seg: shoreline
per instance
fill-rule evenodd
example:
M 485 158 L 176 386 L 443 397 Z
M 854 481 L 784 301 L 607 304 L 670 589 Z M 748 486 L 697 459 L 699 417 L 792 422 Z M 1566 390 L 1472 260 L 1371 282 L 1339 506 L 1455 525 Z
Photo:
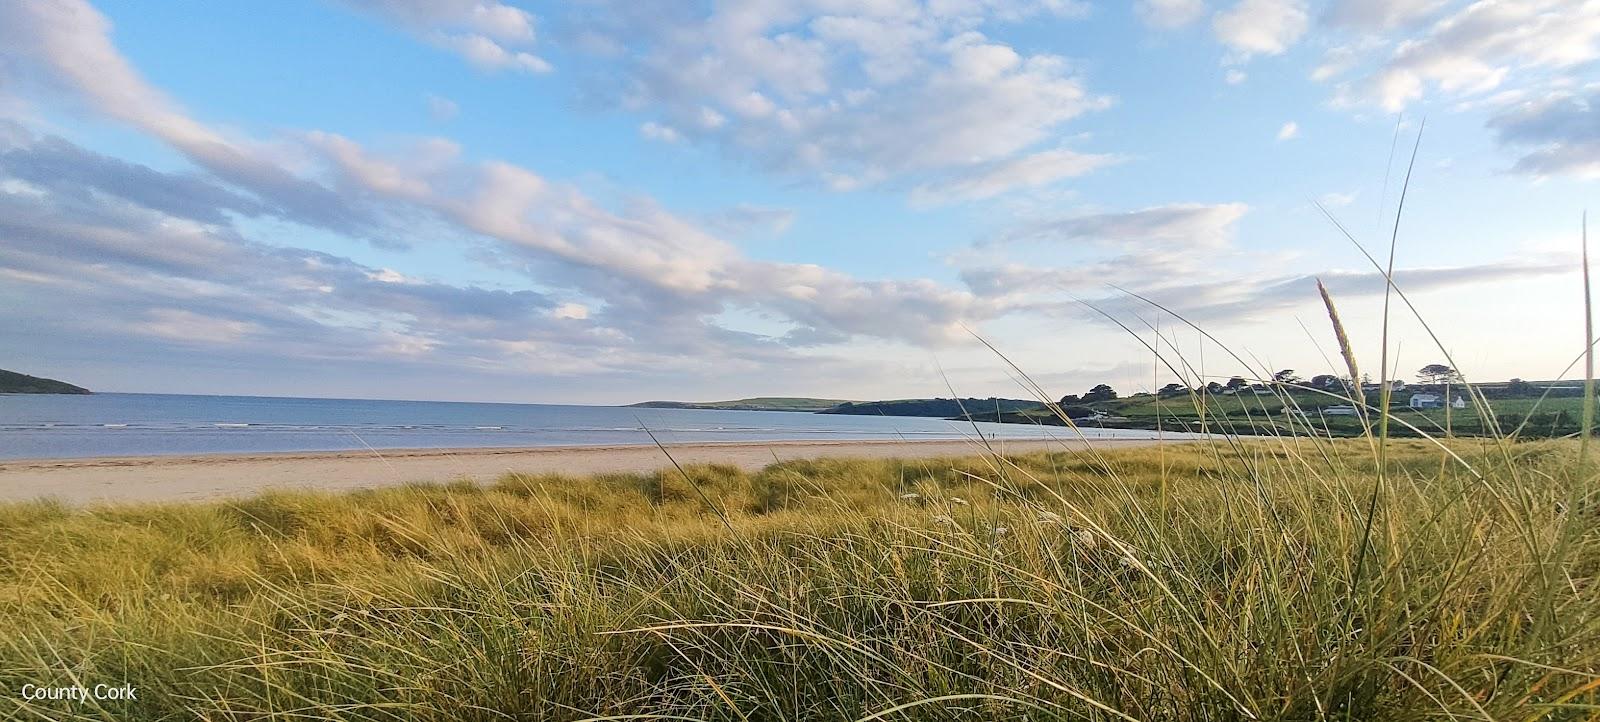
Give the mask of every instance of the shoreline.
M 299 489 L 337 492 L 421 482 L 444 482 L 467 479 L 483 484 L 508 473 L 558 473 L 576 476 L 623 472 L 646 473 L 671 466 L 672 461 L 655 445 L 544 446 L 540 447 L 386 449 L 382 450 L 230 453 L 193 455 L 0 460 L 0 503 L 53 498 L 67 503 L 196 501 L 247 496 L 271 490 Z M 756 442 L 702 442 L 667 446 L 679 464 L 724 463 L 755 471 L 777 461 L 819 458 L 923 458 L 979 455 L 988 451 L 976 440 L 854 441 L 850 440 Z M 1150 437 L 1046 440 L 996 440 L 991 444 L 1000 454 L 1082 450 L 1089 447 L 1126 447 L 1163 443 Z

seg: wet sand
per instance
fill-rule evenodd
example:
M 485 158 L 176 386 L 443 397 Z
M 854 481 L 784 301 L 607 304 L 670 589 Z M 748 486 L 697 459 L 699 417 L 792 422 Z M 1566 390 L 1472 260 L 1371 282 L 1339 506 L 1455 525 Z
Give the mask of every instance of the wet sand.
M 69 503 L 186 501 L 246 496 L 271 489 L 308 489 L 340 491 L 396 485 L 411 482 L 470 480 L 487 483 L 509 472 L 584 475 L 609 472 L 646 472 L 670 466 L 668 456 L 655 446 L 606 446 L 497 449 L 425 449 L 348 452 L 300 452 L 222 455 L 21 460 L 0 461 L 0 502 L 55 498 Z M 677 463 L 724 463 L 755 470 L 779 460 L 828 457 L 905 458 L 975 455 L 987 452 L 973 441 L 798 441 L 674 445 L 668 448 Z M 1100 439 L 1086 441 L 997 441 L 994 448 L 1003 453 L 1083 449 L 1088 442 L 1100 447 L 1127 447 L 1157 443 L 1151 439 Z

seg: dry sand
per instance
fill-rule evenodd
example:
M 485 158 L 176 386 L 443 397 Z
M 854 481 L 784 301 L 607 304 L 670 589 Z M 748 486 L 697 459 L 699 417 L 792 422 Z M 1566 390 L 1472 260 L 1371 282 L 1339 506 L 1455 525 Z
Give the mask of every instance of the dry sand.
M 49 497 L 76 504 L 102 501 L 145 502 L 240 497 L 271 489 L 311 489 L 337 491 L 395 485 L 409 482 L 469 479 L 486 483 L 508 472 L 586 474 L 610 472 L 648 472 L 671 465 L 664 452 L 654 446 L 607 446 L 498 449 L 428 449 L 351 452 L 314 452 L 220 455 L 0 461 L 0 501 L 18 501 Z M 679 463 L 727 463 L 754 470 L 780 460 L 828 457 L 899 458 L 974 455 L 985 451 L 971 441 L 800 441 L 672 445 L 669 449 Z M 1085 448 L 1082 440 L 1069 442 L 1043 441 L 996 441 L 997 450 L 1008 453 Z M 1123 447 L 1157 443 L 1149 439 L 1096 439 L 1094 445 Z

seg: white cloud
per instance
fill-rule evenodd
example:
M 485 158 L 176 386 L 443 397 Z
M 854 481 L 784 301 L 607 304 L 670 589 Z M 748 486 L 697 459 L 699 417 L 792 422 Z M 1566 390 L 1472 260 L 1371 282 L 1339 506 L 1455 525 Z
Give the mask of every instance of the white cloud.
M 1372 74 L 1340 85 L 1335 101 L 1343 106 L 1373 103 L 1396 113 L 1432 89 L 1458 96 L 1471 96 L 1499 89 L 1511 76 L 1539 71 L 1563 71 L 1577 68 L 1600 57 L 1600 0 L 1485 0 L 1471 4 L 1437 21 L 1419 36 L 1398 41 L 1387 58 Z M 1338 68 L 1331 65 L 1323 77 L 1331 77 Z
M 1230 69 L 1226 71 L 1224 78 L 1226 83 L 1230 85 L 1238 85 L 1244 83 L 1248 77 L 1246 73 L 1237 69 Z
M 1366 30 L 1386 30 L 1409 24 L 1428 17 L 1446 6 L 1449 0 L 1335 0 L 1326 9 L 1323 18 L 1329 25 Z
M 486 70 L 512 70 L 537 74 L 550 72 L 553 68 L 547 61 L 529 52 L 507 48 L 499 42 L 482 35 L 469 34 L 465 35 L 439 35 L 434 38 L 439 45 L 456 51 L 476 67 Z
M 444 27 L 479 33 L 507 42 L 532 42 L 534 38 L 534 18 L 529 13 L 513 6 L 490 0 L 340 0 L 347 5 L 416 28 L 428 30 Z
M 1275 55 L 1283 53 L 1304 34 L 1308 26 L 1308 14 L 1304 0 L 1240 0 L 1232 7 L 1213 18 L 1213 31 L 1217 38 L 1241 57 L 1247 58 L 1253 55 Z
M 678 143 L 682 138 L 681 134 L 673 128 L 653 121 L 648 121 L 640 125 L 640 134 L 647 139 L 668 143 Z
M 1121 159 L 1113 155 L 1080 153 L 1066 149 L 1056 149 L 1018 157 L 976 168 L 971 171 L 950 179 L 917 187 L 911 194 L 911 201 L 918 205 L 936 205 L 953 201 L 991 198 L 1016 188 L 1043 186 L 1068 178 L 1081 176 L 1099 168 L 1118 163 Z
M 1310 77 L 1317 81 L 1325 81 L 1343 74 L 1355 66 L 1360 58 L 1360 50 L 1352 45 L 1342 45 L 1330 48 L 1324 52 L 1323 59 L 1313 71 Z
M 189 117 L 163 93 L 150 86 L 109 42 L 110 23 L 84 0 L 42 0 L 38 2 L 0 4 L 0 60 L 8 61 L 12 71 L 32 73 L 44 82 L 68 92 L 105 114 L 169 143 L 196 164 L 226 180 L 246 188 L 305 223 L 348 232 L 370 226 L 374 221 L 362 210 L 344 202 L 325 187 L 287 171 L 258 146 L 233 139 Z
M 1250 208 L 1241 202 L 1214 205 L 1194 204 L 1175 204 L 1125 212 L 1073 216 L 1032 222 L 1003 233 L 994 242 L 1005 243 L 1024 241 L 1073 244 L 1093 244 L 1124 250 L 1201 250 L 1225 247 L 1230 243 L 1238 222 Z
M 686 140 L 713 145 L 772 171 L 811 179 L 837 191 L 862 188 L 892 180 L 932 183 L 1034 153 L 1075 117 L 1109 106 L 1110 99 L 1092 93 L 1069 60 L 1045 53 L 1027 54 L 983 34 L 984 26 L 1046 15 L 1073 16 L 1084 11 L 1081 3 L 930 0 L 853 5 L 827 0 L 802 0 L 791 3 L 716 4 L 706 14 L 697 5 L 643 8 L 632 2 L 599 2 L 571 22 L 568 31 L 573 47 L 601 53 L 614 72 L 591 74 L 595 93 L 610 97 L 619 108 L 644 114 L 649 122 L 676 129 Z
M 1334 208 L 1347 206 L 1353 203 L 1358 197 L 1358 192 L 1353 191 L 1348 193 L 1334 192 L 1329 192 L 1320 197 L 1319 202 L 1324 206 L 1330 208 Z
M 1013 313 L 1033 312 L 1054 319 L 1069 315 L 1098 320 L 1100 311 L 1125 319 L 1150 316 L 1154 309 L 1144 301 L 1106 287 L 1109 283 L 1133 291 L 1197 322 L 1217 323 L 1268 318 L 1273 312 L 1321 303 L 1315 286 L 1319 277 L 1340 300 L 1382 294 L 1387 286 L 1381 273 L 1331 270 L 1313 274 L 1251 276 L 1225 270 L 1200 273 L 1195 265 L 1175 261 L 1167 268 L 1135 270 L 1122 258 L 1083 268 L 1068 268 L 1015 265 L 963 270 L 963 278 L 980 293 L 1006 303 Z M 1571 274 L 1572 259 L 1547 255 L 1536 258 L 1517 258 L 1465 266 L 1397 269 L 1393 281 L 1412 294 L 1460 286 L 1479 288 L 1494 283 Z M 1084 300 L 1099 309 L 1093 310 L 1084 305 Z
M 341 0 L 346 5 L 395 23 L 434 44 L 458 53 L 475 66 L 487 70 L 512 70 L 533 73 L 545 73 L 552 69 L 548 62 L 526 50 L 535 40 L 535 17 L 520 8 L 490 0 Z
M 1488 123 L 1500 144 L 1529 150 L 1515 163 L 1514 171 L 1536 176 L 1567 175 L 1582 178 L 1600 178 L 1600 83 L 1577 91 L 1554 92 L 1544 97 L 1515 104 L 1502 110 L 1492 117 Z
M 1282 125 L 1276 135 L 1276 140 L 1281 141 L 1289 140 L 1298 137 L 1299 133 L 1299 127 L 1297 123 L 1293 121 L 1289 121 Z
M 797 214 L 792 209 L 761 206 L 750 204 L 738 204 L 731 208 L 706 216 L 703 221 L 706 226 L 724 235 L 737 237 L 757 233 L 769 235 L 781 235 L 789 229 L 796 219 Z
M 1134 5 L 1136 13 L 1144 23 L 1152 27 L 1162 29 L 1172 29 L 1189 25 L 1202 16 L 1206 10 L 1204 0 L 1137 0 Z
M 584 320 L 589 318 L 590 314 L 589 308 L 581 304 L 575 303 L 566 303 L 558 306 L 551 311 L 551 315 L 555 318 L 571 320 Z
M 459 115 L 459 105 L 448 98 L 433 94 L 428 94 L 425 99 L 430 117 L 437 122 L 445 122 L 453 119 Z
M 237 344 L 262 330 L 261 325 L 248 321 L 212 317 L 181 309 L 158 308 L 147 311 L 145 320 L 132 323 L 131 327 L 135 332 L 157 336 L 185 343 L 214 344 Z
M 1600 140 L 1592 129 L 1600 125 L 1593 109 L 1597 100 L 1590 71 L 1600 57 L 1600 0 L 1481 0 L 1457 6 L 1435 0 L 1383 3 L 1366 0 L 1345 0 L 1330 7 L 1327 21 L 1363 31 L 1364 35 L 1329 49 L 1311 77 L 1319 82 L 1344 77 L 1334 87 L 1332 105 L 1357 109 L 1374 106 L 1395 114 L 1434 95 L 1458 112 L 1484 112 L 1499 144 L 1522 153 L 1510 170 L 1539 177 L 1561 175 L 1583 178 L 1600 176 Z

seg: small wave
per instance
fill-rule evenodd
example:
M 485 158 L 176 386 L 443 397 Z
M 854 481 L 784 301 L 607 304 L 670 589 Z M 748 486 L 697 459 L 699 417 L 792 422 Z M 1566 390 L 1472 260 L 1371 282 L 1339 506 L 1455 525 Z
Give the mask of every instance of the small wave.
M 246 428 L 251 425 L 247 423 L 222 423 L 213 423 L 213 426 L 219 428 Z
M 105 428 L 124 428 L 128 427 L 128 423 L 107 423 L 101 425 Z

